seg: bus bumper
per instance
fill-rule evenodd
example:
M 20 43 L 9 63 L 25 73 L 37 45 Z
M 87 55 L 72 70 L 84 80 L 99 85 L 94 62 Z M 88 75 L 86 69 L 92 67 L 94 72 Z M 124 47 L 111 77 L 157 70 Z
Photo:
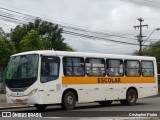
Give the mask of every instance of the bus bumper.
M 7 103 L 11 103 L 22 104 L 29 104 L 27 103 L 35 104 L 39 102 L 38 99 L 39 101 L 38 97 L 38 93 L 35 93 L 35 94 L 29 97 L 30 96 L 10 96 L 6 95 Z

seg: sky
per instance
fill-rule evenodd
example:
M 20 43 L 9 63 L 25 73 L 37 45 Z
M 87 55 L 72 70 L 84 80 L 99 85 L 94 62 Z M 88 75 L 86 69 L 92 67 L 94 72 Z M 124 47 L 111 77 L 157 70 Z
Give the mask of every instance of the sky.
M 8 8 L 9 9 L 36 16 L 51 19 L 57 23 L 60 23 L 66 25 L 76 26 L 90 30 L 95 31 L 101 32 L 114 35 L 119 36 L 134 38 L 140 33 L 138 29 L 135 30 L 133 26 L 139 25 L 137 18 L 141 17 L 145 21 L 141 24 L 148 24 L 148 28 L 146 27 L 143 28 L 143 35 L 148 36 L 152 33 L 155 28 L 160 28 L 160 3 L 155 0 L 149 0 L 146 3 L 145 0 L 134 0 L 135 2 L 126 2 L 129 0 L 0 0 L 0 7 Z M 85 52 L 90 52 L 116 54 L 132 54 L 135 50 L 139 50 L 139 46 L 137 45 L 120 44 L 115 42 L 110 42 L 106 40 L 94 39 L 85 38 L 66 34 L 63 34 L 66 43 L 73 47 L 76 51 Z M 0 19 L 0 25 L 6 32 L 10 31 L 10 28 L 15 28 L 16 24 L 5 22 Z M 136 39 L 124 39 L 116 37 L 104 36 L 107 38 L 122 41 L 130 42 L 139 44 Z M 156 39 L 156 40 L 160 39 L 160 31 L 155 31 L 150 37 L 150 39 Z M 145 43 L 148 44 L 153 40 L 149 40 Z M 142 1 L 138 3 L 137 1 Z

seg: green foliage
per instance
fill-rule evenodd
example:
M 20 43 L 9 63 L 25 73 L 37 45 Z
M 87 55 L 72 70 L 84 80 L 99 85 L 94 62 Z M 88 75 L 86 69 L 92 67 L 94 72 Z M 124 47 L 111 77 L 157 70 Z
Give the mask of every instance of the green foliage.
M 25 36 L 28 34 L 28 31 L 21 26 L 19 25 L 17 25 L 16 28 L 11 30 L 11 35 L 10 33 L 11 37 L 11 40 L 15 45 L 17 52 L 21 52 L 19 42 L 20 44 L 20 42 L 23 38 Z
M 5 33 L 1 27 L 0 28 L 0 37 L 4 37 L 5 35 Z
M 14 45 L 13 42 L 12 42 L 5 37 L 1 37 L 0 40 L 0 69 L 1 75 L 4 81 L 4 75 L 5 69 L 8 63 L 9 59 L 12 54 L 16 53 L 16 50 Z
M 29 33 L 24 37 L 23 38 L 20 42 L 20 48 L 22 52 L 25 51 L 40 50 L 44 49 L 42 39 L 40 35 L 35 31 L 33 31 L 35 30 L 31 31 L 31 33 Z
M 10 57 L 10 55 L 14 54 L 15 52 L 16 54 L 16 50 L 13 43 L 12 42 L 8 40 L 4 37 L 5 38 L 0 38 L 0 66 L 2 67 L 6 66 Z
M 142 54 L 142 55 L 147 56 L 152 56 L 156 57 L 158 69 L 159 74 L 160 72 L 160 41 L 153 43 L 143 49 Z M 139 51 L 138 53 L 137 51 L 133 54 L 138 55 L 139 55 Z
M 11 42 L 12 40 L 15 44 L 17 51 L 18 52 L 32 50 L 38 50 L 42 48 L 45 49 L 63 50 L 64 51 L 73 51 L 73 50 L 68 44 L 64 42 L 64 38 L 62 36 L 62 32 L 63 32 L 62 28 L 59 28 L 58 25 L 54 25 L 54 24 L 50 22 L 42 21 L 41 19 L 37 19 L 33 22 L 35 23 L 31 23 L 31 22 L 27 24 L 22 26 L 18 25 L 15 29 L 11 31 Z M 28 35 L 30 35 L 33 30 L 36 32 L 37 32 L 36 37 L 40 39 L 38 40 L 37 38 L 36 42 L 38 45 L 34 47 L 28 48 L 23 49 L 24 46 L 29 43 L 27 43 L 28 38 L 31 38 Z M 34 39 L 35 41 L 35 39 L 32 35 L 32 39 Z M 43 44 L 43 48 L 41 45 L 39 44 Z M 23 44 L 23 47 L 20 46 Z M 29 39 L 30 43 L 32 43 L 31 42 Z M 27 36 L 27 39 L 26 37 Z M 24 42 L 21 42 L 22 41 Z M 41 43 L 38 43 L 39 42 Z
M 9 59 L 12 54 L 16 53 L 16 50 L 13 43 L 12 42 L 8 40 L 4 37 L 5 38 L 0 38 L 0 67 L 3 67 L 7 65 Z

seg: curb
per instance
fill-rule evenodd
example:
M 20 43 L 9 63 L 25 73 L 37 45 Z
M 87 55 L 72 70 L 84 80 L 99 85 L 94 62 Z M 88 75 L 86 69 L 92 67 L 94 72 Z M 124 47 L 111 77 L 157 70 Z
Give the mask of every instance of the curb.
M 12 106 L 0 107 L 0 110 L 10 109 L 19 108 L 25 108 L 34 107 L 34 105 L 25 105 L 27 106 L 23 105 L 21 106 Z

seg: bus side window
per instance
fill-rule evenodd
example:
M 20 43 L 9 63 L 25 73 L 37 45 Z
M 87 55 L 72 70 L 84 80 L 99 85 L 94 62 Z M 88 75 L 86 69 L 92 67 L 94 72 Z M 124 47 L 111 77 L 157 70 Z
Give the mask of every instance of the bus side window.
M 58 79 L 59 73 L 59 69 L 60 59 L 57 57 L 50 57 L 44 56 L 42 57 L 41 70 L 41 81 L 42 83 Z
M 140 62 L 137 60 L 126 60 L 125 63 L 125 72 L 126 76 L 140 76 Z
M 124 70 L 123 65 L 123 60 L 117 59 L 107 59 L 106 62 L 107 66 L 106 70 L 107 68 L 107 75 L 110 76 L 123 76 L 124 73 L 123 68 Z
M 143 61 L 141 62 L 142 64 L 142 76 L 143 76 L 146 77 L 144 76 L 149 77 L 154 76 L 154 71 L 153 62 L 151 61 Z
M 84 65 L 84 58 L 80 57 L 64 57 L 63 60 L 63 71 L 65 76 L 84 76 L 85 75 L 85 71 L 84 68 L 85 70 Z
M 106 73 L 105 68 L 105 60 L 101 58 L 86 58 L 86 72 L 88 76 L 105 76 Z

